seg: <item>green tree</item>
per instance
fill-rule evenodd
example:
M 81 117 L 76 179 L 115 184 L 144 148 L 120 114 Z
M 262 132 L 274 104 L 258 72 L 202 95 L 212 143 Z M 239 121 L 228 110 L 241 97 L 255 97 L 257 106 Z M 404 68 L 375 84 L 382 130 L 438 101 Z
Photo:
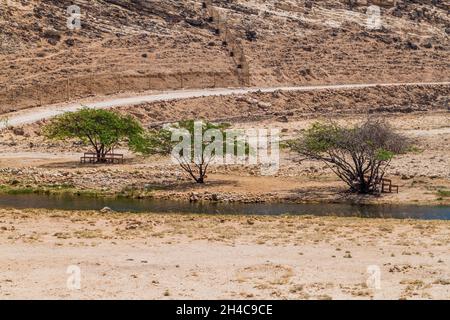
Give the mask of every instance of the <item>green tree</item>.
M 350 187 L 350 191 L 365 194 L 377 192 L 386 171 L 395 155 L 406 151 L 410 143 L 407 138 L 395 132 L 389 124 L 381 120 L 373 120 L 369 119 L 363 123 L 350 128 L 341 127 L 335 123 L 314 123 L 301 138 L 288 142 L 288 147 L 308 159 L 323 161 L 332 169 L 334 173 Z
M 237 133 L 237 139 L 227 140 L 227 134 L 233 137 L 232 131 L 226 130 L 230 126 L 227 124 L 215 124 L 207 122 L 196 122 L 192 120 L 181 121 L 171 127 L 158 130 L 149 130 L 143 139 L 134 145 L 134 150 L 145 155 L 171 155 L 172 159 L 176 160 L 183 170 L 187 172 L 194 181 L 201 184 L 205 182 L 209 166 L 213 160 L 228 154 L 235 155 L 241 153 L 248 155 L 250 150 L 248 145 L 245 140 L 240 139 Z
M 52 119 L 43 129 L 44 136 L 50 139 L 63 140 L 75 138 L 79 139 L 84 143 L 92 146 L 97 156 L 97 162 L 105 162 L 105 156 L 109 153 L 122 141 L 127 141 L 130 146 L 139 142 L 144 131 L 141 125 L 132 117 L 128 115 L 122 115 L 116 112 L 105 110 L 84 108 L 76 112 L 67 112 Z

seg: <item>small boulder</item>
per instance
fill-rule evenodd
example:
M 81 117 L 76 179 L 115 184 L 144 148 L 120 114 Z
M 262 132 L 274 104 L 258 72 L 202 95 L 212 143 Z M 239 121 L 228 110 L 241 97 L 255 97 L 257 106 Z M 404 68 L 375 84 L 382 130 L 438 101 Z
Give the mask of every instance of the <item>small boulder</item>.
M 276 121 L 280 122 L 285 123 L 289 122 L 288 118 L 285 116 L 281 116 L 277 118 Z
M 194 27 L 200 27 L 204 26 L 204 22 L 202 20 L 189 18 L 187 18 L 189 17 L 185 18 L 185 21 L 190 25 Z
M 252 30 L 246 30 L 245 35 L 247 40 L 250 41 L 256 41 L 257 39 L 257 35 L 256 31 Z
M 414 43 L 410 41 L 407 41 L 406 44 L 406 48 L 413 50 L 417 50 L 418 48 L 418 46 Z
M 113 210 L 109 207 L 105 207 L 101 209 L 100 212 L 103 213 L 111 213 L 115 211 Z
M 69 47 L 73 47 L 75 43 L 75 40 L 71 38 L 65 40 L 65 44 Z
M 192 193 L 191 192 L 189 199 L 190 202 L 197 202 L 199 199 L 197 195 L 198 194 Z
M 14 127 L 13 129 L 13 133 L 16 135 L 21 136 L 25 135 L 25 132 L 23 128 L 21 127 Z
M 268 102 L 258 102 L 257 104 L 259 108 L 266 110 L 271 108 L 272 106 L 272 104 Z

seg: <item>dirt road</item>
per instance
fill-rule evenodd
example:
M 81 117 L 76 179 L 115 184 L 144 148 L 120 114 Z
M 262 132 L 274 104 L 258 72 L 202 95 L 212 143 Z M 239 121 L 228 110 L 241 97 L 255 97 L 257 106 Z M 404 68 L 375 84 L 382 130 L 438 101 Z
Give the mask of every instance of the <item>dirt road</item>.
M 166 101 L 185 99 L 207 96 L 231 95 L 251 93 L 259 91 L 263 92 L 288 91 L 305 91 L 322 90 L 326 89 L 331 90 L 365 88 L 380 86 L 386 87 L 393 86 L 426 85 L 448 85 L 450 82 L 443 82 L 423 83 L 419 82 L 417 83 L 393 83 L 371 84 L 354 84 L 332 85 L 308 86 L 291 87 L 243 88 L 227 88 L 188 90 L 169 91 L 154 93 L 147 95 L 137 95 L 125 97 L 111 97 L 95 98 L 95 101 L 84 100 L 76 103 L 53 105 L 30 109 L 23 110 L 16 112 L 2 115 L 1 117 L 4 121 L 0 122 L 0 130 L 6 126 L 13 126 L 22 125 L 53 117 L 64 112 L 72 112 L 78 110 L 83 106 L 96 109 L 117 107 L 121 106 L 134 105 L 151 102 Z

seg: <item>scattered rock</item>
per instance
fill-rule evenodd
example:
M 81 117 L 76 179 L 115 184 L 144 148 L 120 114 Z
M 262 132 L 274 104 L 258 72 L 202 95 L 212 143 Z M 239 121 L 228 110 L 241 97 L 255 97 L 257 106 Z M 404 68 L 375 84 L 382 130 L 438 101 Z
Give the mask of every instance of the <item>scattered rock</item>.
M 44 31 L 43 36 L 43 37 L 47 39 L 48 43 L 52 45 L 55 45 L 60 41 L 61 37 L 60 33 L 57 30 L 53 29 L 48 29 Z
M 195 193 L 191 193 L 189 197 L 189 201 L 192 202 L 197 202 L 199 199 L 198 195 Z
M 430 40 L 425 41 L 424 44 L 423 42 L 421 46 L 425 48 L 429 48 L 428 49 L 433 47 L 433 46 Z
M 188 18 L 189 17 L 185 18 L 185 21 L 190 25 L 196 27 L 200 27 L 204 26 L 204 21 L 196 19 Z
M 285 123 L 289 122 L 288 118 L 286 117 L 288 116 L 283 116 L 279 117 L 275 120 L 279 122 Z
M 259 108 L 266 110 L 271 108 L 272 106 L 272 104 L 267 102 L 268 103 L 264 102 L 258 102 L 257 104 Z
M 406 44 L 406 48 L 409 49 L 414 50 L 418 50 L 418 46 L 414 43 L 410 41 L 407 41 Z
M 211 200 L 214 201 L 219 201 L 220 199 L 219 195 L 217 194 L 212 194 L 211 196 Z
M 245 35 L 247 40 L 250 41 L 256 41 L 257 39 L 257 35 L 256 31 L 252 30 L 246 30 Z
M 25 134 L 25 132 L 23 128 L 21 127 L 14 127 L 13 129 L 13 133 L 16 135 L 20 136 L 24 136 Z
M 64 41 L 67 46 L 72 47 L 73 47 L 75 43 L 74 39 L 70 38 L 68 39 L 67 39 Z

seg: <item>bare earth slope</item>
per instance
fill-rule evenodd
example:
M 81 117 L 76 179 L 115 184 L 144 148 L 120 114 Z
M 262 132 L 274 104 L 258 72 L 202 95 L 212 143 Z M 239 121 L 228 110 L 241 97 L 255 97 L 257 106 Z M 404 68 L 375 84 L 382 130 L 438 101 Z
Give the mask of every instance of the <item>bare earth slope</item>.
M 399 1 L 394 5 L 380 1 L 350 6 L 344 1 L 206 1 L 206 7 L 199 1 L 133 1 L 121 0 L 75 1 L 1 1 L 0 9 L 0 112 L 70 100 L 92 95 L 155 89 L 201 88 L 207 87 L 297 85 L 324 83 L 412 82 L 449 81 L 449 24 L 448 5 L 443 1 Z M 381 5 L 381 27 L 377 30 L 367 29 L 367 6 L 373 3 Z M 67 26 L 67 7 L 74 4 L 81 8 L 81 29 L 72 31 Z

